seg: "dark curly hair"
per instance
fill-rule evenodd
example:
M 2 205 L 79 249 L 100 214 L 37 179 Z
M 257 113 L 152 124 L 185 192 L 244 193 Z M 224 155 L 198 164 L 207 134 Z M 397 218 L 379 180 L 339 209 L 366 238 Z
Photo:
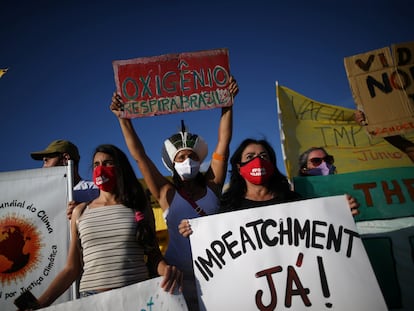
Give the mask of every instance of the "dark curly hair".
M 248 138 L 243 141 L 235 151 L 230 160 L 231 167 L 229 188 L 222 194 L 220 211 L 223 212 L 236 210 L 239 208 L 247 190 L 246 182 L 239 172 L 238 166 L 241 162 L 242 154 L 245 149 L 248 145 L 255 144 L 262 145 L 266 150 L 269 156 L 269 159 L 275 168 L 274 174 L 270 179 L 268 183 L 269 187 L 278 197 L 283 198 L 291 193 L 291 188 L 286 176 L 281 173 L 277 167 L 276 155 L 274 150 L 268 142 L 263 139 L 259 140 Z

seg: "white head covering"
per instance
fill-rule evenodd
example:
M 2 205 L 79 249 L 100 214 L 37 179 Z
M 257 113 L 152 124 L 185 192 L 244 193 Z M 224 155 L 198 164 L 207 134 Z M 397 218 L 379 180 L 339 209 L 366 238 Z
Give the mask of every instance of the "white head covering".
M 198 156 L 200 160 L 200 163 L 202 163 L 206 157 L 208 153 L 208 147 L 206 143 L 203 138 L 197 135 L 189 133 L 185 127 L 183 121 L 181 121 L 181 131 L 173 135 L 169 138 L 165 140 L 162 150 L 162 160 L 165 166 L 172 172 L 174 167 L 174 159 L 177 153 L 182 150 L 193 150 Z

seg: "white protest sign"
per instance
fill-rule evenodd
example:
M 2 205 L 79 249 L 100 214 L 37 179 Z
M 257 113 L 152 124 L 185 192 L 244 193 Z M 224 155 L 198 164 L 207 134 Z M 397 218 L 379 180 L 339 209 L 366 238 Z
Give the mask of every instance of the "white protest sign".
M 44 291 L 57 274 L 63 267 L 66 261 L 69 240 L 68 223 L 66 215 L 67 197 L 67 168 L 62 166 L 0 173 L 0 279 L 1 283 L 0 292 L 0 303 L 2 311 L 15 310 L 14 300 L 25 291 L 29 290 L 37 297 Z M 59 298 L 58 302 L 63 302 L 71 299 L 71 293 L 68 291 Z
M 41 310 L 54 311 L 70 311 L 74 310 L 81 311 L 129 311 L 133 310 L 142 311 L 184 311 L 188 310 L 184 298 L 182 294 L 170 294 L 164 291 L 160 286 L 163 277 L 159 277 L 138 283 L 129 286 L 104 292 L 98 294 L 75 300 L 69 302 L 51 306 Z
M 330 310 L 387 310 L 386 305 L 364 248 L 358 233 L 345 196 L 342 195 L 248 209 L 229 213 L 213 215 L 190 220 L 193 232 L 190 238 L 201 310 Z

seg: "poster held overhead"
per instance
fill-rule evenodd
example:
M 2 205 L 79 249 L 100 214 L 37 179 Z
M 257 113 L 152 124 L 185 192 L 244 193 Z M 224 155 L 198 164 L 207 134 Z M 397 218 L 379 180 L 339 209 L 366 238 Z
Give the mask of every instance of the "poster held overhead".
M 114 76 L 117 92 L 121 97 L 124 104 L 124 118 L 134 118 L 208 109 L 227 107 L 233 105 L 233 99 L 228 89 L 230 75 L 228 49 L 219 49 L 194 52 L 171 54 L 149 57 L 113 61 Z
M 396 135 L 402 135 L 414 132 L 414 42 L 408 42 L 406 43 L 395 44 L 390 47 L 386 47 L 345 58 L 344 63 L 350 86 L 357 108 L 365 113 L 367 121 L 366 131 L 373 137 L 386 137 Z

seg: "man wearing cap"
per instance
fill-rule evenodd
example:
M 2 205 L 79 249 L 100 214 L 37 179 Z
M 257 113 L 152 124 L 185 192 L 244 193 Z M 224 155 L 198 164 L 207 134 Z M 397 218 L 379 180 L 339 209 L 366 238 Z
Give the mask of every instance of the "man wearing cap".
M 56 140 L 51 142 L 45 150 L 34 152 L 31 153 L 31 157 L 35 160 L 43 161 L 43 168 L 58 166 L 67 166 L 69 160 L 73 160 L 73 166 L 74 170 L 73 174 L 74 178 L 73 200 L 78 203 L 91 201 L 99 195 L 99 190 L 92 181 L 83 180 L 79 174 L 78 168 L 80 157 L 78 149 L 72 142 L 65 140 Z M 70 220 L 72 209 L 68 208 L 68 217 Z

